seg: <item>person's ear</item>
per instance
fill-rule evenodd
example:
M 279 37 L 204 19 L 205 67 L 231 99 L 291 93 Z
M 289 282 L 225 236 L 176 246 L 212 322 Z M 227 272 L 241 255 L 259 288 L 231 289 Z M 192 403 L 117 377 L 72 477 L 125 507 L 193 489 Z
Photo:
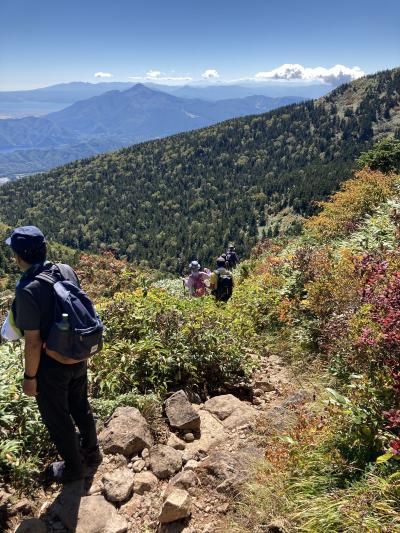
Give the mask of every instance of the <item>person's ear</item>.
M 21 260 L 19 256 L 14 252 L 13 251 L 14 259 L 15 261 L 17 266 L 19 267 L 17 268 L 21 268 Z

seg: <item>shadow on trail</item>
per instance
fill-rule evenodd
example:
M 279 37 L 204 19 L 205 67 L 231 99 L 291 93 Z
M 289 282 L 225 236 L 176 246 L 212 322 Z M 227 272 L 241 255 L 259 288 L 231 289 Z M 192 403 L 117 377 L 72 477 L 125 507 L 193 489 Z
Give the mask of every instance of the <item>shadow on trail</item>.
M 72 532 L 76 531 L 81 503 L 81 498 L 87 496 L 92 485 L 95 473 L 97 468 L 89 476 L 84 479 L 64 484 L 60 492 L 52 503 L 40 517 L 44 522 L 59 520 L 65 528 Z

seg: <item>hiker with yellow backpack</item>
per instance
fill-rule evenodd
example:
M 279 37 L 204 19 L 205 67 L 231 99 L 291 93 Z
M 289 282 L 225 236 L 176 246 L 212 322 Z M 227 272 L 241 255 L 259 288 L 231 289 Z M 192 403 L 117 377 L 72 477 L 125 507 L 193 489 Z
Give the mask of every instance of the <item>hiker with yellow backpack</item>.
M 226 268 L 227 262 L 224 257 L 220 256 L 217 260 L 217 268 L 212 274 L 210 280 L 210 285 L 211 293 L 217 301 L 227 302 L 231 297 L 233 292 L 234 282 L 232 273 Z

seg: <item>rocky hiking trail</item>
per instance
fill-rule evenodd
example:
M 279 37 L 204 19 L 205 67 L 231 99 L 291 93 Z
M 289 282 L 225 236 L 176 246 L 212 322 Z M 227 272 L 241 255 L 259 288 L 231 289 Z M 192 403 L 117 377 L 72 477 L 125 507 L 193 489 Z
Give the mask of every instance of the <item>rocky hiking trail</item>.
M 61 533 L 73 531 L 80 533 L 145 533 L 149 532 L 170 533 L 203 533 L 226 532 L 230 530 L 226 514 L 235 509 L 235 496 L 239 488 L 251 475 L 251 465 L 264 456 L 269 433 L 284 434 L 296 421 L 296 410 L 310 397 L 310 393 L 300 386 L 279 358 L 271 355 L 263 357 L 259 368 L 253 376 L 251 386 L 247 386 L 248 401 L 242 400 L 232 394 L 215 396 L 202 403 L 190 403 L 184 391 L 177 391 L 165 401 L 165 415 L 155 431 L 135 407 L 119 407 L 100 430 L 99 437 L 104 459 L 88 487 L 78 482 L 59 488 L 54 485 L 31 500 L 25 498 L 12 506 L 12 495 L 3 494 L 3 505 L 8 505 L 9 530 L 21 533 Z M 285 531 L 272 523 L 266 531 Z

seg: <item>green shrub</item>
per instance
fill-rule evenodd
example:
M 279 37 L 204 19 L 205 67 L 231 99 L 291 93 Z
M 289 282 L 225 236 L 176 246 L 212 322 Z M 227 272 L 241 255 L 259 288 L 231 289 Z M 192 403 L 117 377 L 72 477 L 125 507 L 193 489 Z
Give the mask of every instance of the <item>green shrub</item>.
M 138 289 L 132 294 L 119 294 L 103 309 L 102 317 L 107 327 L 107 342 L 104 352 L 94 357 L 91 366 L 93 377 L 93 396 L 112 398 L 136 389 L 143 394 L 150 391 L 161 393 L 183 387 L 201 390 L 215 391 L 227 385 L 233 385 L 247 376 L 254 362 L 247 355 L 248 340 L 244 335 L 248 330 L 245 319 L 232 316 L 230 307 L 216 304 L 212 298 L 186 299 L 177 298 L 162 290 L 151 289 L 146 293 Z

